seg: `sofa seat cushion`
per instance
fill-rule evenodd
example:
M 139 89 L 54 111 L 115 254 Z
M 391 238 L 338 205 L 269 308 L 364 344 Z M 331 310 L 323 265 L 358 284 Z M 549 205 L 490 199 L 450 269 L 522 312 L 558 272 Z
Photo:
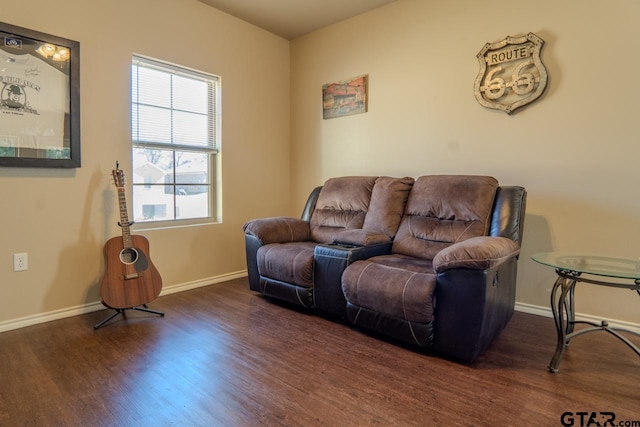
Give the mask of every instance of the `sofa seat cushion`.
M 355 262 L 346 269 L 342 277 L 342 287 L 346 300 L 353 305 L 410 322 L 429 323 L 433 321 L 434 299 L 434 293 L 436 285 L 436 277 L 430 261 L 418 259 L 400 255 L 386 255 Z
M 261 276 L 280 281 L 297 285 L 303 287 L 311 288 L 313 284 L 314 249 L 317 244 L 313 242 L 291 242 L 293 243 L 275 244 L 270 244 L 260 247 L 257 252 L 258 271 Z

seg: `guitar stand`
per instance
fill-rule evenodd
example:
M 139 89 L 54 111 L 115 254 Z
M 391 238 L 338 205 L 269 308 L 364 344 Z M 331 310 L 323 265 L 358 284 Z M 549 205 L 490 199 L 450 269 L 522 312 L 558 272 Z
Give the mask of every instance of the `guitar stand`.
M 164 316 L 166 313 L 149 309 L 146 304 L 141 305 L 143 306 L 139 306 L 122 309 L 114 309 L 116 313 L 113 313 L 109 316 L 94 326 L 94 330 L 98 329 L 111 320 L 117 316 L 121 314 L 126 317 L 125 310 L 136 310 L 145 312 L 159 315 L 160 316 Z

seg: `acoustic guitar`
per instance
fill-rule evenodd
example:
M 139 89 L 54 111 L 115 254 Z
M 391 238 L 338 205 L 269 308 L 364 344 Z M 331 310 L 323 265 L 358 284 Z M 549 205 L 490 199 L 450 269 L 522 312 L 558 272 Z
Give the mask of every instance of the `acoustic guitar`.
M 149 257 L 149 241 L 142 235 L 131 235 L 130 227 L 133 222 L 129 222 L 125 194 L 125 182 L 124 173 L 116 164 L 116 169 L 112 171 L 113 178 L 118 194 L 120 218 L 119 224 L 122 230 L 122 236 L 114 237 L 108 240 L 104 247 L 107 267 L 106 272 L 101 284 L 101 293 L 102 303 L 109 308 L 118 310 L 132 308 L 145 305 L 158 297 L 162 288 L 162 281 L 161 276 Z

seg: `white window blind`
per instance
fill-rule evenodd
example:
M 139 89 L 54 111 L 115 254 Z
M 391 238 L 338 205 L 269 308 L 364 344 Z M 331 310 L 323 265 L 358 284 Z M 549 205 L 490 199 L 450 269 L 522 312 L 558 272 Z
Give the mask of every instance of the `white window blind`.
M 133 210 L 134 220 L 140 224 L 145 222 L 166 223 L 179 221 L 188 225 L 217 221 L 216 191 L 218 187 L 215 170 L 219 165 L 219 124 L 220 104 L 219 97 L 220 79 L 215 76 L 140 56 L 133 56 L 131 78 L 131 106 Z
M 216 134 L 218 115 L 215 110 L 218 87 L 218 77 L 190 70 L 186 71 L 172 65 L 134 56 L 132 62 L 132 140 L 134 144 L 160 148 L 198 148 L 214 152 L 218 151 L 218 139 Z

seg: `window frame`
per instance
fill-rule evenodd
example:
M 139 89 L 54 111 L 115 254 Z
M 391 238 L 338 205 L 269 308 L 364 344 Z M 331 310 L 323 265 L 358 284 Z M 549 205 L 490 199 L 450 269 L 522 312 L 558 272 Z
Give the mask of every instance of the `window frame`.
M 149 184 L 145 182 L 138 183 L 131 179 L 132 218 L 136 221 L 133 212 L 135 201 L 135 189 L 151 186 L 163 186 L 170 185 L 173 189 L 173 219 L 165 219 L 136 222 L 134 228 L 148 230 L 214 224 L 222 222 L 221 197 L 221 140 L 220 136 L 221 122 L 221 94 L 222 80 L 220 76 L 134 53 L 131 58 L 130 90 L 129 105 L 132 168 L 134 164 L 134 157 L 136 149 L 155 149 L 171 151 L 175 157 L 176 152 L 207 153 L 208 179 L 208 200 L 208 216 L 195 218 L 175 218 L 176 213 L 178 189 L 180 186 L 197 184 L 176 182 L 175 161 L 172 166 L 173 183 L 159 184 Z M 213 94 L 206 95 L 214 112 L 207 114 L 208 120 L 213 122 L 210 126 L 210 130 L 213 134 L 211 141 L 204 145 L 177 144 L 173 142 L 173 134 L 169 143 L 141 141 L 134 137 L 134 118 L 136 101 L 134 102 L 134 71 L 140 64 L 147 65 L 151 67 L 170 74 L 204 81 L 213 86 Z M 172 107 L 170 111 L 181 111 Z M 136 78 L 137 86 L 141 85 Z

